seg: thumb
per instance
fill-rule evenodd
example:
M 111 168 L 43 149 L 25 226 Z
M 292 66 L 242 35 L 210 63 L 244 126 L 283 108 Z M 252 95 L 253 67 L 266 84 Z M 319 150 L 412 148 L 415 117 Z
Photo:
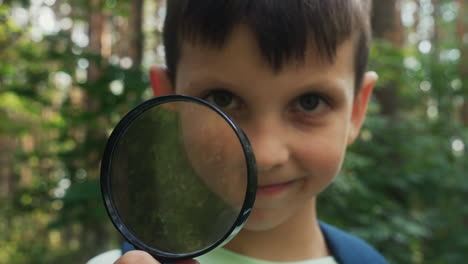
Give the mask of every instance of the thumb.
M 199 264 L 199 262 L 197 260 L 193 259 L 186 259 L 188 260 L 184 260 L 175 262 L 175 264 Z

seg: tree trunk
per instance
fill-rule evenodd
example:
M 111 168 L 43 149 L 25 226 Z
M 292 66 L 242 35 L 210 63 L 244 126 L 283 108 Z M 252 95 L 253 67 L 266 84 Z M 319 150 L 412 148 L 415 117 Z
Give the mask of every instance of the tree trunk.
M 10 137 L 4 135 L 0 135 L 0 194 L 0 198 L 7 200 L 12 198 L 16 191 L 16 181 L 14 176 L 13 171 L 12 165 L 14 164 L 14 152 L 16 148 L 17 142 L 13 141 Z
M 374 37 L 376 38 L 385 40 L 393 44 L 393 47 L 397 49 L 402 47 L 404 43 L 404 35 L 403 26 L 400 19 L 399 0 L 389 0 L 387 1 L 374 1 L 372 12 L 372 28 Z M 397 113 L 398 105 L 398 91 L 397 82 L 391 81 L 381 85 L 375 91 L 375 96 L 381 106 L 381 113 L 388 117 L 395 118 Z
M 101 10 L 102 0 L 91 0 L 90 10 L 89 27 L 89 44 L 88 48 L 89 52 L 98 57 L 100 57 L 101 53 L 102 45 L 102 38 L 105 18 Z M 101 75 L 101 70 L 100 72 L 99 65 L 95 61 L 91 61 L 88 70 L 88 79 L 90 82 L 94 82 L 98 80 Z M 100 59 L 96 59 L 99 61 Z
M 389 41 L 397 47 L 401 47 L 404 43 L 404 37 L 403 26 L 401 22 L 400 15 L 400 0 L 394 0 L 380 1 L 374 0 L 374 4 L 372 6 L 372 30 L 374 36 L 380 39 L 384 39 Z
M 133 62 L 133 67 L 138 68 L 141 66 L 143 53 L 143 40 L 144 42 L 142 29 L 143 21 L 143 0 L 135 0 L 131 2 L 131 9 L 132 11 L 129 19 L 130 37 L 130 43 L 129 55 Z
M 15 150 L 18 143 L 7 135 L 0 135 L 0 200 L 8 201 L 12 201 L 17 189 L 17 181 L 13 172 L 13 164 L 15 164 L 14 155 Z M 9 230 L 13 220 L 13 215 L 9 214 L 5 215 L 5 230 Z
M 105 89 L 105 87 L 100 87 L 95 84 L 102 78 L 104 64 L 103 55 L 110 52 L 109 47 L 106 46 L 106 34 L 105 29 L 106 17 L 102 9 L 105 0 L 90 0 L 89 21 L 89 44 L 88 49 L 89 53 L 93 55 L 93 59 L 90 62 L 88 70 L 88 83 L 95 89 Z M 101 239 L 105 240 L 108 235 L 104 230 L 97 235 L 96 226 L 100 226 L 100 223 L 90 221 L 91 216 L 87 216 L 81 224 L 82 230 L 80 236 L 80 247 L 82 248 L 83 258 L 96 253 L 102 246 L 99 239 L 94 239 L 99 235 Z M 78 162 L 75 169 L 82 168 L 86 168 L 89 180 L 96 180 L 99 176 L 99 161 L 100 157 L 96 148 L 90 148 L 86 150 L 88 155 Z M 90 144 L 86 142 L 104 142 L 106 137 L 105 132 L 100 129 L 107 120 L 99 120 L 100 127 L 86 126 L 73 129 L 82 129 L 84 136 L 84 144 Z M 100 103 L 98 98 L 94 96 L 89 91 L 83 95 L 81 106 L 86 112 L 94 112 L 99 110 Z
M 465 91 L 463 104 L 460 110 L 460 120 L 464 126 L 468 126 L 468 88 L 467 90 L 468 82 L 468 46 L 464 40 L 466 34 L 466 30 L 468 22 L 467 18 L 468 16 L 468 0 L 458 0 L 459 12 L 458 16 L 457 29 L 457 41 L 460 48 L 461 55 L 459 61 L 459 71 Z

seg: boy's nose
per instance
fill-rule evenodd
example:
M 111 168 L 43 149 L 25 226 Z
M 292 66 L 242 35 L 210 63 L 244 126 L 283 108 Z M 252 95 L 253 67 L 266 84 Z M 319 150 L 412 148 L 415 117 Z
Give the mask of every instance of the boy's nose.
M 251 126 L 247 126 L 243 128 L 252 146 L 256 161 L 258 173 L 265 172 L 277 167 L 279 167 L 287 162 L 290 157 L 290 152 L 287 144 L 286 135 L 279 129 L 275 129 L 275 126 L 261 125 L 257 125 Z

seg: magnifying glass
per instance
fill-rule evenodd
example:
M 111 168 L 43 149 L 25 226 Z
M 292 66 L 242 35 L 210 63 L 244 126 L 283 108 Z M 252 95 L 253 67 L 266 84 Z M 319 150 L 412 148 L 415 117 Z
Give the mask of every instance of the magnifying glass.
M 255 161 L 252 149 L 246 136 L 230 117 L 214 106 L 197 98 L 180 95 L 170 95 L 151 99 L 141 104 L 128 113 L 118 124 L 113 131 L 107 143 L 101 166 L 101 189 L 106 209 L 111 220 L 120 233 L 136 248 L 148 252 L 159 261 L 172 262 L 177 260 L 197 257 L 225 244 L 241 229 L 251 211 L 254 202 L 257 182 Z

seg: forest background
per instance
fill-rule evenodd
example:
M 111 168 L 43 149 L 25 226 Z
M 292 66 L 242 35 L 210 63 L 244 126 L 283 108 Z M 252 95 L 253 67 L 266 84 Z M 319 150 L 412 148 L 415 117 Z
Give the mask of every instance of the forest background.
M 161 42 L 162 23 L 165 13 L 164 0 L 76 0 L 0 0 L 0 263 L 82 263 L 96 254 L 119 246 L 121 238 L 108 219 L 100 197 L 99 178 L 100 160 L 107 137 L 121 117 L 137 104 L 151 97 L 147 73 L 150 64 L 163 64 L 164 52 Z M 370 108 L 370 113 L 358 143 L 353 145 L 346 160 L 342 174 L 321 199 L 326 205 L 318 209 L 322 219 L 359 235 L 374 245 L 393 263 L 465 263 L 468 258 L 468 183 L 467 176 L 468 166 L 466 144 L 468 140 L 468 13 L 468 0 L 387 0 L 374 2 L 373 24 L 374 40 L 369 68 L 378 72 L 380 77 Z

